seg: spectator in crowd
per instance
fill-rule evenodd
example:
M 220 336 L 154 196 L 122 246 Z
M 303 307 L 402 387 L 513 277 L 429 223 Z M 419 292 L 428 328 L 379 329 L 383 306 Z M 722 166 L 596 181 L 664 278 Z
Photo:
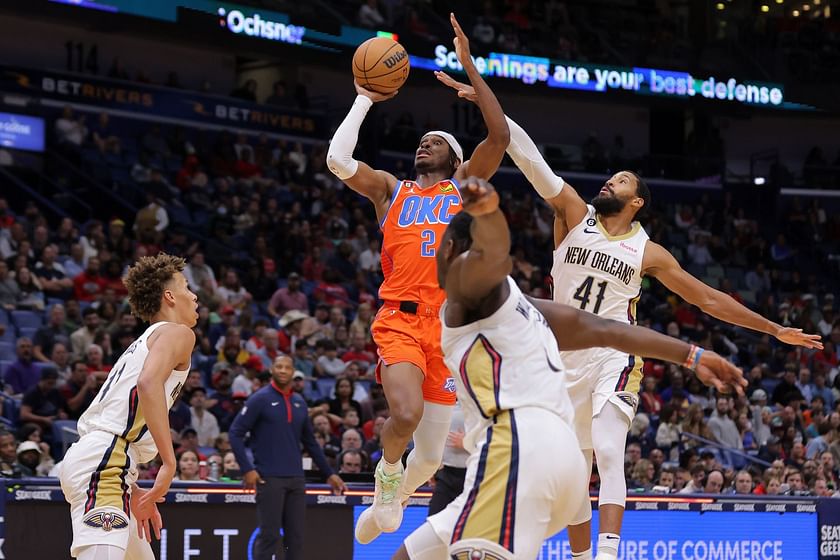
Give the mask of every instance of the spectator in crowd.
M 213 445 L 220 432 L 218 422 L 213 414 L 207 411 L 205 407 L 206 403 L 206 391 L 200 387 L 193 390 L 190 395 L 189 400 L 191 415 L 191 420 L 190 425 L 196 430 L 198 439 L 198 445 L 204 447 L 209 447 Z
M 41 462 L 42 451 L 39 445 L 32 441 L 22 441 L 17 448 L 17 461 L 15 466 L 21 477 L 29 477 L 46 476 L 38 473 L 38 467 Z
M 719 470 L 716 469 L 709 472 L 707 476 L 703 492 L 709 494 L 720 494 L 723 487 L 725 479 L 723 473 Z
M 200 475 L 199 458 L 196 452 L 191 450 L 182 450 L 178 457 L 177 468 L 177 473 L 173 480 L 180 481 L 190 481 L 197 482 L 202 480 Z
M 107 283 L 106 279 L 100 274 L 100 260 L 96 257 L 92 257 L 87 260 L 87 265 L 84 272 L 73 279 L 74 291 L 75 299 L 84 302 L 92 302 L 98 300 L 101 296 Z
M 655 469 L 652 463 L 646 459 L 641 459 L 634 465 L 631 476 L 632 477 L 628 485 L 628 489 L 647 492 L 653 488 L 653 480 L 655 473 Z
M 797 369 L 795 364 L 786 364 L 784 373 L 782 379 L 772 392 L 772 402 L 777 405 L 783 406 L 787 406 L 791 400 L 801 400 L 804 398 L 801 394 L 797 385 Z
M 381 13 L 379 12 L 377 0 L 365 0 L 359 8 L 358 17 L 358 23 L 363 27 L 374 29 L 381 28 L 385 23 L 385 19 Z
M 65 324 L 66 318 L 65 309 L 62 304 L 57 304 L 52 306 L 49 312 L 49 322 L 37 330 L 33 339 L 33 355 L 36 360 L 42 362 L 49 362 L 53 347 L 57 342 L 68 346 L 70 341 L 70 333 Z
M 40 371 L 33 361 L 33 346 L 31 340 L 26 337 L 19 337 L 16 342 L 16 360 L 5 370 L 3 378 L 6 392 L 10 394 L 19 396 L 30 391 L 39 381 L 40 377 Z
M 752 493 L 753 487 L 753 478 L 751 474 L 748 470 L 741 470 L 735 475 L 734 490 L 735 494 L 747 495 Z
M 197 251 L 190 259 L 183 272 L 188 282 L 191 291 L 197 294 L 212 294 L 216 292 L 218 287 L 213 269 L 206 264 L 203 252 Z
M 51 366 L 55 367 L 59 374 L 60 383 L 64 383 L 70 377 L 72 370 L 70 353 L 65 345 L 61 343 L 55 343 L 53 346 L 49 362 L 48 362 Z
M 831 444 L 836 436 L 836 430 L 832 428 L 831 424 L 827 421 L 823 421 L 818 428 L 818 435 L 808 441 L 805 455 L 807 459 L 816 459 L 824 453 L 828 451 Z
M 43 367 L 40 373 L 40 378 L 35 387 L 26 392 L 21 403 L 20 416 L 21 422 L 33 422 L 51 433 L 53 421 L 67 418 L 65 411 L 65 403 L 56 387 L 58 378 L 58 373 L 53 367 Z
M 678 411 L 667 405 L 661 410 L 660 421 L 656 434 L 656 446 L 668 453 L 672 461 L 677 459 L 679 450 L 678 446 L 680 441 L 680 431 L 678 421 Z
M 100 318 L 95 309 L 88 307 L 82 313 L 84 325 L 71 333 L 70 338 L 73 354 L 77 358 L 81 358 L 85 356 L 86 349 L 93 343 L 100 326 Z
M 73 292 L 73 280 L 67 276 L 66 272 L 62 265 L 56 261 L 58 254 L 56 246 L 51 244 L 46 246 L 43 250 L 40 261 L 36 265 L 34 271 L 34 276 L 47 298 L 68 299 Z
M 109 372 L 111 368 L 111 365 L 104 363 L 104 353 L 102 347 L 97 344 L 92 344 L 88 346 L 86 353 L 86 363 L 89 373 L 102 372 Z
M 716 441 L 728 448 L 734 449 L 739 451 L 743 450 L 743 442 L 739 431 L 735 423 L 729 415 L 731 404 L 731 399 L 719 393 L 717 398 L 716 409 L 712 416 L 708 422 L 708 426 Z
M 265 104 L 283 107 L 293 107 L 295 104 L 294 99 L 288 94 L 286 81 L 280 80 L 273 83 L 272 94 L 266 99 Z
M 257 355 L 251 355 L 248 359 L 238 375 L 233 379 L 232 390 L 235 393 L 243 393 L 248 397 L 254 390 L 254 383 L 259 373 L 264 370 L 263 363 L 263 359 Z
M 87 365 L 83 360 L 77 360 L 72 363 L 72 371 L 70 377 L 67 381 L 61 388 L 61 395 L 66 407 L 69 419 L 77 420 L 93 401 L 95 395 L 97 390 L 97 382 L 96 377 L 89 372 Z
M 355 386 L 354 382 L 348 378 L 341 377 L 336 380 L 335 387 L 335 397 L 327 402 L 331 422 L 335 425 L 340 425 L 343 421 L 344 411 L 351 408 L 357 411 L 357 417 L 361 418 L 362 412 L 360 403 L 352 398 Z
M 659 415 L 663 405 L 662 399 L 656 391 L 657 387 L 656 379 L 652 377 L 646 377 L 643 381 L 643 389 L 640 395 L 640 407 L 641 411 L 649 415 Z
M 7 310 L 14 310 L 20 295 L 20 290 L 16 281 L 13 277 L 9 275 L 9 269 L 8 265 L 4 260 L 0 260 L 0 306 Z
M 14 434 L 5 430 L 4 428 L 0 428 L 0 476 L 7 478 L 19 478 L 21 475 L 20 471 L 16 464 L 17 462 L 17 443 Z
M 339 474 L 358 474 L 362 472 L 363 460 L 362 452 L 358 449 L 347 449 L 339 454 Z
M 342 374 L 346 367 L 344 361 L 338 357 L 338 351 L 335 342 L 326 339 L 322 344 L 324 352 L 318 359 L 316 363 L 320 371 L 329 376 L 335 377 Z
M 296 272 L 293 272 L 288 275 L 286 286 L 278 289 L 272 296 L 268 305 L 268 312 L 272 317 L 279 318 L 284 316 L 288 311 L 297 310 L 307 314 L 309 310 L 309 303 L 306 294 L 301 291 L 300 275 Z
M 674 469 L 670 468 L 666 468 L 661 470 L 656 486 L 651 490 L 655 492 L 670 493 L 675 491 L 675 486 L 676 474 Z
M 376 359 L 375 354 L 367 349 L 367 343 L 364 334 L 357 331 L 351 338 L 351 344 L 349 349 L 341 356 L 341 360 L 347 363 L 352 362 L 356 362 L 360 368 L 366 370 L 375 363 Z
M 363 439 L 359 431 L 350 427 L 342 433 L 341 440 L 341 451 L 352 450 L 357 450 L 362 448 L 363 444 Z
M 705 467 L 701 464 L 695 464 L 690 470 L 691 480 L 678 492 L 681 494 L 702 493 L 705 489 L 706 483 L 706 472 Z
M 235 270 L 228 270 L 225 274 L 223 281 L 216 292 L 223 305 L 229 305 L 236 309 L 241 309 L 252 301 L 252 295 L 241 285 L 238 275 Z
M 64 107 L 61 118 L 57 119 L 55 125 L 56 136 L 59 144 L 77 150 L 82 146 L 88 134 L 88 130 L 85 124 L 85 115 L 77 117 L 72 109 L 69 105 Z
M 326 456 L 331 458 L 335 458 L 341 450 L 341 441 L 337 438 L 333 432 L 329 418 L 326 413 L 315 413 L 311 419 L 313 426 L 314 434 L 323 438 L 324 443 L 322 447 Z

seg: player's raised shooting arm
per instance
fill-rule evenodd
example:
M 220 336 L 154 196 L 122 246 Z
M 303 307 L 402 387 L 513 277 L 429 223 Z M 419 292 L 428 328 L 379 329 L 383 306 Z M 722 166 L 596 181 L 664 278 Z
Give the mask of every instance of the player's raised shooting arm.
M 137 382 L 139 406 L 163 463 L 175 467 L 175 456 L 170 430 L 165 383 L 174 369 L 187 369 L 190 364 L 190 359 L 195 343 L 195 336 L 192 330 L 183 325 L 167 324 L 162 326 L 150 337 L 152 343 Z
M 462 65 L 475 92 L 476 97 L 475 102 L 479 107 L 488 132 L 487 137 L 478 144 L 469 160 L 461 164 L 456 173 L 456 178 L 460 180 L 473 176 L 488 180 L 495 174 L 500 165 L 509 142 L 510 136 L 508 126 L 502 109 L 496 97 L 481 76 L 474 64 L 470 55 L 468 40 L 453 14 L 449 15 L 455 34 L 454 42 L 457 56 Z
M 813 348 L 822 348 L 819 335 L 804 334 L 800 329 L 786 328 L 752 311 L 738 302 L 730 296 L 705 284 L 684 270 L 673 256 L 660 245 L 648 240 L 645 250 L 643 266 L 644 274 L 654 276 L 668 288 L 689 303 L 698 307 L 706 313 L 720 320 L 774 336 L 785 343 Z
M 561 238 L 573 227 L 582 221 L 587 212 L 586 203 L 574 189 L 552 170 L 527 132 L 508 116 L 506 116 L 510 137 L 506 151 L 537 192 L 553 209 L 557 217 L 562 223 Z M 455 80 L 444 72 L 438 71 L 434 73 L 439 81 L 457 91 L 458 96 L 473 102 L 477 102 L 476 90 L 472 86 Z
M 510 255 L 511 240 L 509 228 L 504 215 L 499 208 L 499 195 L 489 183 L 470 177 L 462 189 L 464 211 L 470 213 L 473 217 L 470 232 L 472 243 L 469 249 L 460 255 L 452 265 L 447 282 L 447 293 L 451 297 L 474 302 L 484 298 L 510 274 L 512 267 Z
M 353 158 L 353 152 L 356 146 L 360 127 L 368 111 L 374 102 L 387 99 L 395 95 L 386 96 L 365 90 L 356 84 L 358 95 L 346 117 L 336 130 L 329 147 L 327 155 L 327 165 L 331 172 L 353 190 L 371 200 L 378 207 L 389 203 L 392 188 L 397 184 L 397 179 L 391 174 L 381 170 L 375 170 L 368 165 Z
M 712 351 L 699 349 L 695 346 L 646 328 L 601 318 L 596 315 L 553 301 L 528 298 L 545 317 L 555 335 L 560 350 L 571 351 L 594 347 L 610 347 L 632 355 L 639 355 L 663 360 L 693 368 L 703 383 L 724 391 L 733 388 L 741 395 L 747 383 L 740 370 Z

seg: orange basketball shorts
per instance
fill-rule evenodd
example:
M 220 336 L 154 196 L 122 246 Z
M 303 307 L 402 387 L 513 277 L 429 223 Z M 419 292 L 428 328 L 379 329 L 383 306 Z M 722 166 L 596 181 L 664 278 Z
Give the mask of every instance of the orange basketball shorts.
M 406 361 L 418 367 L 424 373 L 423 396 L 425 401 L 446 405 L 455 405 L 456 399 L 454 379 L 444 362 L 441 346 L 441 325 L 437 307 L 419 304 L 417 314 L 400 311 L 398 304 L 385 303 L 378 312 L 371 329 L 373 338 L 378 347 L 379 361 L 377 368 L 377 380 L 381 382 L 380 369 L 382 365 L 389 366 Z

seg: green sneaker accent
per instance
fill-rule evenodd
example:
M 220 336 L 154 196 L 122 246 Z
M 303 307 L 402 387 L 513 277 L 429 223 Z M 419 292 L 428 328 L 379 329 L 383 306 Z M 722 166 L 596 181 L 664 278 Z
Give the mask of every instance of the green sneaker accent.
M 403 472 L 398 472 L 391 475 L 387 475 L 384 473 L 381 463 L 378 464 L 375 472 L 375 476 L 380 485 L 380 501 L 384 504 L 391 504 L 395 499 L 400 489 L 403 476 Z

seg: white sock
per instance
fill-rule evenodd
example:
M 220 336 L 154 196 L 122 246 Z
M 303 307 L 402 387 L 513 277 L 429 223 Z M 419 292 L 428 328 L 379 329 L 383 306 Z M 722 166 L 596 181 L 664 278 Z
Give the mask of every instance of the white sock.
M 381 460 L 383 473 L 387 475 L 391 475 L 403 472 L 403 466 L 401 460 L 399 460 L 395 463 L 390 463 L 383 457 Z
M 597 551 L 598 549 L 598 558 L 606 560 L 606 558 L 617 558 L 619 544 L 621 539 L 619 535 L 612 533 L 599 533 L 598 544 Z
M 591 548 L 585 551 L 576 553 L 572 551 L 572 560 L 592 560 L 592 552 Z

